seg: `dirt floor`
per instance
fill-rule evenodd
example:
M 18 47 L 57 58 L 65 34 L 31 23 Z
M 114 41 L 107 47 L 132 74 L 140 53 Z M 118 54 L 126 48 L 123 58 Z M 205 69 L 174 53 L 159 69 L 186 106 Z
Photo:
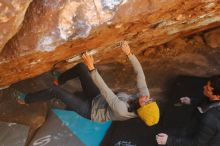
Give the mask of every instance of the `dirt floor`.
M 165 94 L 171 82 L 170 81 L 176 76 L 182 74 L 186 75 L 203 76 L 208 76 L 216 74 L 220 74 L 220 48 L 212 49 L 206 46 L 201 45 L 196 47 L 184 45 L 179 42 L 184 40 L 178 40 L 165 45 L 166 46 L 161 46 L 155 51 L 153 47 L 152 51 L 144 52 L 139 54 L 138 58 L 142 61 L 142 65 L 146 76 L 146 80 L 148 84 L 150 90 L 151 96 L 155 98 L 161 102 L 166 102 Z M 6 89 L 0 91 L 0 120 L 2 121 L 22 123 L 31 127 L 29 135 L 29 141 L 33 135 L 39 127 L 43 124 L 46 119 L 48 111 L 51 107 L 65 108 L 65 107 L 61 102 L 57 100 L 53 100 L 46 102 L 36 103 L 28 105 L 21 105 L 17 103 L 15 99 L 11 94 L 11 89 L 14 88 L 26 93 L 38 91 L 38 90 L 48 88 L 52 85 L 52 75 L 48 72 L 37 77 L 19 82 Z M 116 91 L 120 91 L 135 92 L 136 83 L 134 74 L 128 60 L 123 64 L 116 63 L 101 65 L 97 66 L 101 74 L 106 82 L 110 87 Z M 66 83 L 63 87 L 72 92 L 76 91 L 81 90 L 79 81 L 76 79 L 70 81 Z M 168 49 L 171 45 L 176 49 Z M 176 45 L 179 48 L 175 48 Z

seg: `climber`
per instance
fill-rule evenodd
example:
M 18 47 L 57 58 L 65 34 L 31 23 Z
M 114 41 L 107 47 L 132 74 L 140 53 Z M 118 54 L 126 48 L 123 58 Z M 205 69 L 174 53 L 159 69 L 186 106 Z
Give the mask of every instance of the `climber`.
M 136 57 L 131 53 L 130 48 L 127 42 L 123 42 L 121 45 L 122 50 L 128 57 L 134 69 L 137 76 L 137 86 L 139 93 L 135 95 L 130 95 L 126 93 L 122 92 L 115 94 L 106 84 L 98 72 L 94 65 L 94 58 L 87 53 L 82 54 L 82 58 L 85 64 L 80 63 L 58 76 L 54 83 L 55 84 L 52 88 L 44 90 L 39 91 L 34 93 L 30 93 L 25 95 L 20 92 L 14 92 L 19 102 L 30 103 L 37 101 L 50 99 L 56 97 L 60 99 L 65 103 L 68 109 L 76 112 L 84 117 L 92 120 L 101 122 L 111 120 L 119 120 L 119 121 L 137 117 L 137 115 L 149 126 L 157 124 L 159 120 L 159 109 L 156 102 L 151 98 L 146 83 L 144 73 L 140 64 Z M 86 97 L 76 97 L 76 95 L 68 92 L 60 87 L 59 85 L 63 84 L 67 81 L 77 77 L 79 77 L 83 91 Z
M 203 88 L 203 93 L 205 97 L 203 98 L 195 99 L 188 97 L 184 97 L 180 98 L 180 102 L 185 105 L 189 105 L 191 104 L 196 106 L 200 114 L 200 119 L 199 123 L 200 123 L 199 127 L 193 137 L 181 137 L 169 136 L 165 133 L 160 133 L 156 136 L 156 140 L 159 145 L 176 146 L 220 146 L 220 76 L 212 76 L 207 83 Z

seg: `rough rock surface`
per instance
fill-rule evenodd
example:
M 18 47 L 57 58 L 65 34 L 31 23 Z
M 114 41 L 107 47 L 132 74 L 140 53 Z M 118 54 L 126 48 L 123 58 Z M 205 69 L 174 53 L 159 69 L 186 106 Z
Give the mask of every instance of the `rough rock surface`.
M 219 48 L 220 46 L 220 27 L 219 29 L 215 29 L 206 33 L 205 35 L 205 39 L 207 43 L 210 47 L 216 49 L 214 48 Z
M 160 102 L 166 102 L 165 94 L 173 78 L 177 75 L 184 74 L 182 75 L 206 76 L 210 76 L 216 74 L 220 74 L 220 63 L 219 59 L 220 55 L 220 47 L 215 49 L 210 48 L 206 43 L 203 35 L 209 32 L 204 32 L 190 36 L 177 38 L 165 44 L 149 48 L 140 52 L 137 57 L 140 60 L 146 76 L 146 80 L 152 96 Z M 16 102 L 15 98 L 11 96 L 10 91 L 13 87 L 25 93 L 33 92 L 50 87 L 52 83 L 51 73 L 46 73 L 37 77 L 19 82 L 11 86 L 10 88 L 0 91 L 0 120 L 22 123 L 23 124 L 30 125 L 31 129 L 29 135 L 29 139 L 31 138 L 36 129 L 42 125 L 46 118 L 49 105 L 62 107 L 64 106 L 55 100 L 51 100 L 51 102 L 43 102 L 26 105 L 20 105 Z M 102 65 L 97 65 L 97 67 L 107 84 L 115 91 L 135 92 L 136 83 L 133 71 L 127 59 L 123 64 L 115 62 Z M 66 83 L 62 87 L 72 92 L 81 90 L 79 81 L 77 80 L 71 80 Z
M 90 0 L 86 1 L 62 0 L 34 0 L 30 5 L 27 10 L 23 24 L 20 30 L 5 46 L 0 56 L 0 87 L 4 87 L 21 80 L 33 77 L 51 69 L 54 64 L 63 60 L 71 60 L 73 64 L 79 60 L 79 54 L 86 50 L 92 50 L 95 54 L 96 60 L 103 64 L 116 61 L 123 62 L 124 60 L 119 51 L 112 46 L 119 41 L 124 40 L 129 41 L 133 49 L 135 54 L 140 54 L 145 48 L 163 44 L 179 36 L 187 35 L 193 33 L 209 28 L 219 26 L 220 22 L 220 0 L 138 0 L 134 1 L 118 0 Z
M 32 0 L 9 0 L 11 1 L 5 0 L 0 0 L 0 31 L 1 29 L 0 36 L 0 52 L 1 52 L 4 46 L 8 41 L 10 39 L 16 34 L 21 26 L 25 14 L 28 7 Z

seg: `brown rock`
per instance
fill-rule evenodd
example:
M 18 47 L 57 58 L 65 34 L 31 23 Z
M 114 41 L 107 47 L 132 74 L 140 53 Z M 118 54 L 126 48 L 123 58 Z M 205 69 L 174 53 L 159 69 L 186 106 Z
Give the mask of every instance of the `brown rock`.
M 195 35 L 189 38 L 188 47 L 196 48 L 199 49 L 204 47 L 205 45 L 204 41 L 202 37 L 203 36 L 197 35 Z
M 185 48 L 187 45 L 187 43 L 185 39 L 183 38 L 177 38 L 177 39 L 170 41 L 172 42 L 167 43 L 167 47 L 171 48 L 172 49 L 176 49 Z
M 185 16 L 183 14 L 179 14 L 176 18 L 176 20 L 181 21 L 185 19 Z
M 193 38 L 194 42 L 198 44 L 204 44 L 204 42 L 202 36 L 198 35 L 194 35 Z
M 24 16 L 28 7 L 32 0 L 9 0 L 11 1 L 0 0 L 0 38 L 0 52 L 1 52 L 4 46 L 10 38 L 11 39 L 18 31 L 19 30 L 24 18 Z
M 156 52 L 156 49 L 158 48 L 154 47 L 151 47 L 147 48 L 144 52 L 144 56 L 146 57 L 150 57 L 150 58 L 154 56 L 155 56 Z
M 220 28 L 213 30 L 206 33 L 205 34 L 204 36 L 207 44 L 209 46 L 212 48 L 219 48 L 220 46 Z
M 216 26 L 220 24 L 220 13 L 218 0 L 212 0 L 216 5 L 210 11 L 205 8 L 211 1 L 195 0 L 181 0 L 177 1 L 171 0 L 162 1 L 154 0 L 144 0 L 130 1 L 120 0 L 116 1 L 96 0 L 89 0 L 85 2 L 73 1 L 47 0 L 34 0 L 29 7 L 27 12 L 21 30 L 5 46 L 0 56 L 0 87 L 4 87 L 24 79 L 30 78 L 43 73 L 49 71 L 55 63 L 72 58 L 76 59 L 70 63 L 74 64 L 80 61 L 80 54 L 86 50 L 93 50 L 96 61 L 101 64 L 118 61 L 121 62 L 121 50 L 116 48 L 110 47 L 121 40 L 128 40 L 135 54 L 139 54 L 146 48 L 153 46 L 157 46 L 166 43 L 175 38 L 187 34 Z M 178 14 L 183 14 L 186 16 L 191 16 L 186 22 L 181 23 L 175 19 Z M 172 47 L 168 47 L 165 52 L 173 54 Z

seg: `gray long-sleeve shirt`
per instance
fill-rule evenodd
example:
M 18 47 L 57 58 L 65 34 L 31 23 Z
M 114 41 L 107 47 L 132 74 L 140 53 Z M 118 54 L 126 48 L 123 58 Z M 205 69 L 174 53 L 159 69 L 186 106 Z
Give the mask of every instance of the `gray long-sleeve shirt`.
M 117 95 L 108 87 L 96 69 L 91 72 L 91 76 L 94 82 L 99 89 L 101 94 L 101 95 L 94 98 L 92 102 L 92 106 L 91 119 L 95 121 L 99 121 L 101 122 L 111 120 L 125 120 L 136 117 L 137 115 L 133 112 L 128 112 L 128 108 L 129 106 L 127 102 L 128 101 L 135 98 L 139 96 L 150 96 L 149 93 L 145 79 L 145 76 L 141 66 L 139 62 L 135 56 L 133 55 L 128 56 L 128 57 L 133 67 L 137 77 L 137 87 L 139 92 L 136 96 L 127 94 L 122 92 L 117 94 Z

